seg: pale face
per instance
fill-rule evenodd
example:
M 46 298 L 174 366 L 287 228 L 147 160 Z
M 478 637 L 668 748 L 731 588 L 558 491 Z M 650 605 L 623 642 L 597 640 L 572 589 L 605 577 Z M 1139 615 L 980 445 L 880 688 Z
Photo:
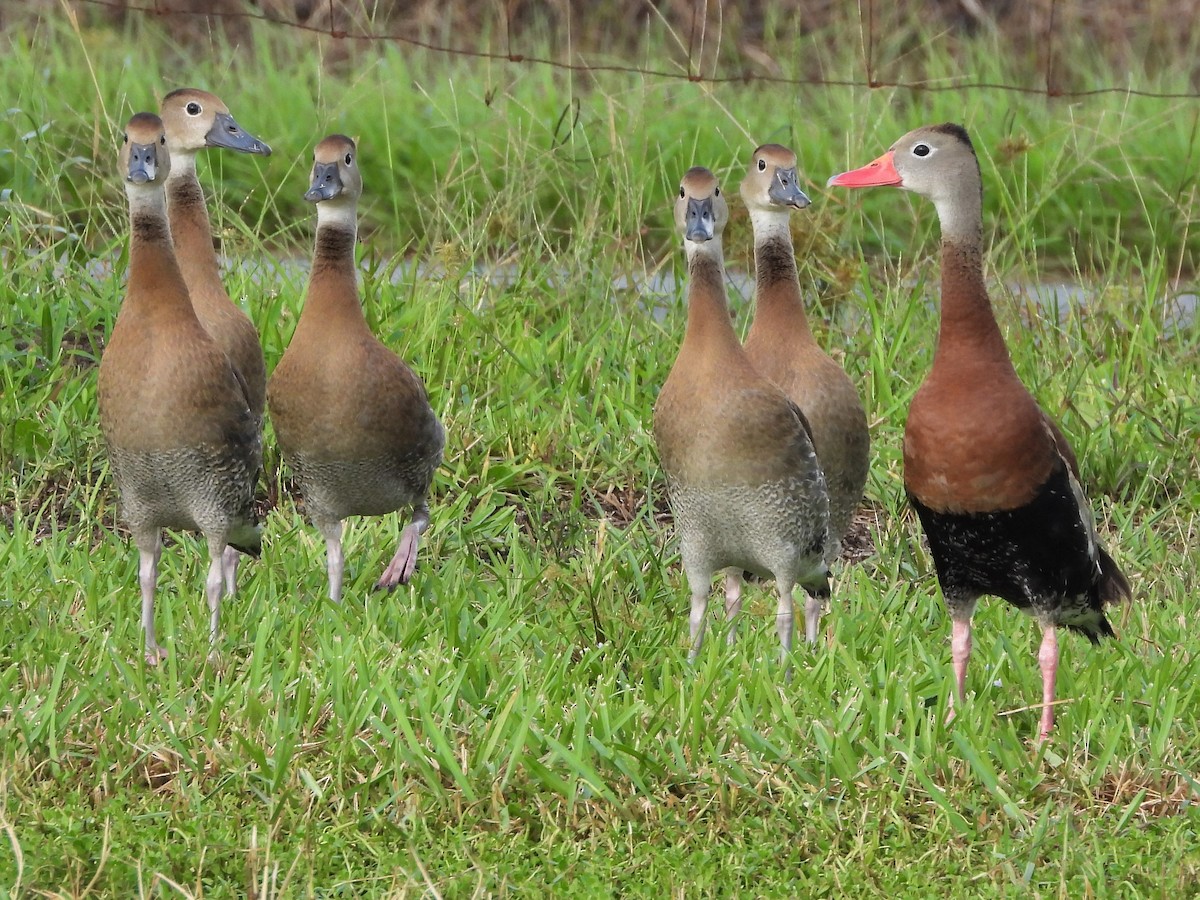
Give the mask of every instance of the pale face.
M 119 159 L 119 169 L 122 179 L 129 185 L 161 184 L 170 172 L 170 161 L 163 124 L 159 117 L 149 113 L 138 113 L 132 117 L 126 127 Z
M 751 211 L 783 212 L 807 207 L 811 201 L 800 187 L 795 153 L 778 144 L 766 144 L 755 150 L 741 188 L 743 200 Z
M 703 243 L 719 237 L 728 219 L 728 206 L 717 180 L 711 171 L 702 167 L 694 167 L 687 172 L 681 182 L 678 197 L 675 203 L 675 219 L 677 227 L 686 240 L 695 243 Z
M 311 172 L 310 185 L 304 199 L 318 203 L 325 203 L 341 198 L 354 201 L 362 194 L 362 180 L 358 165 L 356 144 L 352 139 L 343 135 L 331 135 L 320 142 L 314 150 L 314 164 Z

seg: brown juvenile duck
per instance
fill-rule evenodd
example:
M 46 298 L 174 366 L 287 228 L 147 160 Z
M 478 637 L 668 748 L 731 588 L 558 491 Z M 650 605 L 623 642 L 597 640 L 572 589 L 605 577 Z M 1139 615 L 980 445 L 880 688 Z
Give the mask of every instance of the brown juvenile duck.
M 232 594 L 237 549 L 257 556 L 261 540 L 252 508 L 255 482 L 261 463 L 261 440 L 257 420 L 250 409 L 244 385 L 224 353 L 198 322 L 174 254 L 168 222 L 164 184 L 171 168 L 162 120 L 145 112 L 129 120 L 120 156 L 120 170 L 128 198 L 130 221 L 129 275 L 126 296 L 101 360 L 98 385 L 99 413 L 123 515 L 139 550 L 143 624 L 147 661 L 154 665 L 168 654 L 157 642 L 154 624 L 154 597 L 163 528 L 200 530 L 207 540 L 211 560 L 205 586 L 210 612 L 210 641 L 217 635 L 223 580 Z
M 731 620 L 740 609 L 741 570 L 775 579 L 778 594 L 777 627 L 785 666 L 793 640 L 793 586 L 798 583 L 817 598 L 828 594 L 828 495 L 804 415 L 786 396 L 751 365 L 732 327 L 726 298 L 721 237 L 729 209 L 712 172 L 696 166 L 684 175 L 675 206 L 676 224 L 683 239 L 688 265 L 688 321 L 679 354 L 654 408 L 653 431 L 665 474 L 691 596 L 690 632 L 692 660 L 699 652 L 704 637 L 706 607 L 714 573 L 726 569 L 726 614 Z
M 941 224 L 941 323 L 932 368 L 912 401 L 903 439 L 905 489 L 921 520 L 952 621 L 952 653 L 958 703 L 964 702 L 966 670 L 971 648 L 971 617 L 981 594 L 997 595 L 1035 618 L 1044 630 L 1039 659 L 1044 687 L 1039 737 L 1048 738 L 1054 722 L 1055 681 L 1059 658 L 1056 628 L 1063 625 L 1094 642 L 1114 634 L 1103 607 L 1131 597 L 1129 582 L 1097 539 L 1093 516 L 1080 483 L 1076 458 L 1064 435 L 1025 388 L 1014 369 L 991 306 L 983 278 L 982 185 L 979 164 L 967 132 L 957 124 L 920 127 L 901 138 L 885 154 L 864 167 L 832 177 L 828 184 L 852 187 L 895 185 L 933 200 Z
M 817 344 L 806 317 L 791 236 L 790 213 L 811 203 L 799 186 L 795 153 L 777 144 L 765 144 L 755 150 L 740 190 L 750 214 L 754 235 L 756 284 L 755 316 L 744 346 L 753 366 L 773 382 L 805 413 L 828 488 L 830 511 L 831 562 L 840 555 L 842 541 L 860 504 L 868 473 L 869 436 L 866 417 L 856 389 L 846 372 Z M 816 641 L 816 616 L 809 619 L 808 641 Z
M 266 371 L 258 333 L 249 316 L 231 301 L 223 285 L 204 194 L 196 174 L 196 155 L 202 150 L 213 147 L 266 156 L 272 152 L 267 144 L 242 130 L 220 98 L 204 91 L 187 88 L 168 93 L 160 106 L 171 159 L 170 175 L 166 185 L 169 217 L 178 262 L 200 323 L 227 355 L 246 384 L 252 412 L 261 420 L 265 404 Z
M 444 449 L 445 433 L 428 400 L 421 378 L 370 332 L 360 305 L 354 257 L 357 224 L 356 206 L 363 189 L 354 141 L 342 135 L 331 135 L 317 144 L 307 200 L 318 204 L 315 249 L 305 305 L 289 346 L 268 382 L 268 400 L 279 444 L 299 483 L 307 513 L 326 539 L 330 598 L 340 601 L 344 568 L 340 522 L 349 515 L 382 515 L 412 505 L 414 520 L 405 528 L 397 551 L 376 586 L 389 589 L 410 579 L 415 566 L 419 537 L 429 524 L 427 494 Z

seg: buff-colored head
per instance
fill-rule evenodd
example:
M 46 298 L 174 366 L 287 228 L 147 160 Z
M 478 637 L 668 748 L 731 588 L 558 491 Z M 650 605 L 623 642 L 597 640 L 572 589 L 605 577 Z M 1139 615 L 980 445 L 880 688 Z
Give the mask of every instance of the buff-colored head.
M 348 203 L 353 204 L 361 195 L 363 187 L 359 169 L 355 142 L 345 135 L 335 134 L 325 138 L 316 145 L 314 152 L 314 159 L 309 188 L 305 195 L 306 200 L 320 204 Z
M 219 98 L 208 92 L 192 88 L 186 88 L 173 91 L 164 97 L 161 106 L 161 114 L 172 153 L 193 154 L 205 148 L 213 147 L 266 156 L 271 154 L 271 148 L 264 142 L 242 129 Z
M 679 192 L 674 208 L 676 225 L 686 244 L 703 244 L 716 239 L 717 243 L 729 216 L 727 202 L 716 177 L 708 168 L 692 167 L 684 176 L 680 183 Z
M 753 153 L 747 173 L 741 184 L 741 195 L 749 210 L 769 212 L 787 212 L 793 209 L 802 209 L 810 205 L 811 201 L 800 187 L 797 170 L 797 157 L 791 150 L 778 144 L 766 144 L 757 148 Z
M 162 121 L 157 115 L 142 112 L 134 115 L 127 124 L 120 153 L 119 171 L 127 186 L 162 185 L 170 171 L 170 158 L 167 149 L 167 141 Z

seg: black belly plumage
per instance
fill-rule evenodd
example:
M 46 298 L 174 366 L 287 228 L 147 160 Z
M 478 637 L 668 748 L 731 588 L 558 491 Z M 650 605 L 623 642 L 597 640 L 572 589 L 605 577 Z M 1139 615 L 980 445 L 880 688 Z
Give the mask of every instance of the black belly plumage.
M 949 607 L 971 603 L 983 594 L 998 596 L 1025 612 L 1084 634 L 1093 642 L 1115 633 L 1104 615 L 1100 589 L 1101 569 L 1097 554 L 1103 553 L 1084 523 L 1066 466 L 1060 463 L 1030 503 L 1015 509 L 982 513 L 955 513 L 933 510 L 909 492 L 909 499 L 919 516 L 929 544 L 941 588 Z

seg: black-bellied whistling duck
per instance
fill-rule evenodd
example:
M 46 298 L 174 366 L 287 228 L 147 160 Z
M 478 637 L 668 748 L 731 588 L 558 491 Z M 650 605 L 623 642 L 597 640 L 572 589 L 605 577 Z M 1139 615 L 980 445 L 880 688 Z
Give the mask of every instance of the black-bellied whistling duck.
M 869 435 L 865 413 L 856 389 L 846 372 L 816 343 L 805 314 L 790 228 L 790 210 L 808 207 L 810 200 L 799 187 L 795 153 L 777 144 L 766 144 L 755 150 L 740 189 L 755 231 L 755 315 L 744 346 L 753 366 L 774 383 L 802 410 L 810 426 L 816 452 L 827 482 L 830 512 L 830 563 L 840 555 L 841 542 L 860 503 L 868 474 Z M 816 610 L 806 610 L 807 641 L 816 642 L 821 601 L 811 598 Z
M 221 148 L 265 156 L 272 152 L 267 144 L 242 130 L 220 98 L 204 91 L 187 88 L 169 92 L 160 104 L 171 160 L 170 175 L 166 185 L 170 223 L 177 259 L 197 315 L 203 327 L 223 349 L 246 384 L 252 412 L 261 420 L 265 404 L 266 370 L 257 330 L 248 315 L 231 301 L 223 285 L 204 196 L 196 171 L 196 154 L 207 148 Z
M 344 566 L 340 522 L 349 515 L 382 515 L 411 504 L 415 514 L 376 587 L 389 589 L 408 581 L 415 567 L 419 538 L 429 523 L 427 495 L 445 444 L 445 432 L 430 404 L 421 378 L 370 332 L 360 305 L 354 256 L 357 226 L 356 207 L 363 188 L 354 141 L 342 135 L 331 135 L 316 146 L 310 186 L 304 198 L 317 204 L 317 227 L 312 267 L 305 304 L 290 344 L 268 382 L 268 401 L 282 452 L 296 474 L 307 513 L 326 539 L 330 598 L 340 601 Z
M 732 621 L 741 607 L 741 571 L 774 578 L 778 592 L 777 629 L 785 668 L 793 639 L 793 587 L 798 583 L 816 597 L 828 595 L 828 495 L 807 425 L 798 407 L 752 366 L 734 331 L 727 306 L 721 237 L 729 209 L 712 172 L 696 166 L 683 176 L 674 214 L 688 260 L 687 327 L 679 354 L 654 408 L 653 431 L 664 471 L 691 596 L 689 659 L 695 659 L 702 646 L 708 598 L 714 573 L 726 568 L 726 616 Z M 735 622 L 729 621 L 729 640 L 733 640 Z
M 198 322 L 174 255 L 163 188 L 171 166 L 161 119 L 143 112 L 129 120 L 120 157 L 120 170 L 128 198 L 131 231 L 127 293 L 99 367 L 98 396 L 100 417 L 123 514 L 139 550 L 143 624 L 147 661 L 154 665 L 168 654 L 157 642 L 154 624 L 154 597 L 163 528 L 195 529 L 205 534 L 211 558 L 205 589 L 210 611 L 210 641 L 216 639 L 223 582 L 232 594 L 234 548 L 257 556 L 261 541 L 253 510 L 254 488 L 261 462 L 261 435 L 242 382 L 224 353 Z
M 952 653 L 958 703 L 964 702 L 966 669 L 971 648 L 971 616 L 981 594 L 1000 596 L 1037 620 L 1045 632 L 1038 657 L 1044 683 L 1039 737 L 1047 738 L 1054 723 L 1055 681 L 1059 658 L 1056 628 L 1064 625 L 1095 642 L 1114 633 L 1104 613 L 1104 605 L 1131 598 L 1129 582 L 1097 539 L 1091 511 L 1080 484 L 1077 460 L 1059 428 L 1038 406 L 1016 374 L 992 309 L 983 279 L 982 186 L 979 164 L 967 132 L 957 124 L 919 128 L 900 139 L 882 156 L 864 167 L 832 177 L 828 184 L 849 187 L 893 185 L 918 193 L 934 201 L 942 230 L 941 323 L 932 369 L 912 401 L 904 437 L 904 480 L 907 493 L 922 522 L 952 621 Z

